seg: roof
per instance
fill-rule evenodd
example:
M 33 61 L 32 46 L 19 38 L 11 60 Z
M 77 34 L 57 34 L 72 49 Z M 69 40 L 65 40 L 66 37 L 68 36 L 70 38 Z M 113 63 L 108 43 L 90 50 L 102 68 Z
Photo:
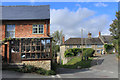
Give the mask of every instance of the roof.
M 50 19 L 50 12 L 49 5 L 39 5 L 41 6 L 0 6 L 0 9 L 2 7 L 2 12 L 0 12 L 1 13 L 3 14 L 0 14 L 0 19 L 3 20 L 37 20 L 46 19 Z
M 103 44 L 99 38 L 83 38 L 83 44 L 89 44 L 94 45 L 95 44 L 102 45 Z M 70 39 L 66 40 L 64 44 L 67 45 L 73 45 L 73 44 L 77 45 L 81 45 L 81 38 L 68 38 Z
M 113 39 L 111 35 L 101 35 L 102 39 L 104 42 L 105 43 L 110 43 L 114 40 Z

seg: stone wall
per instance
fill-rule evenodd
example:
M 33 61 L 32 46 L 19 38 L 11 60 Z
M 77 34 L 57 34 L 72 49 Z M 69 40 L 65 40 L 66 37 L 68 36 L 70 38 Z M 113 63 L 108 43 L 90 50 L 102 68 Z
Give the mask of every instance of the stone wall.
M 47 70 L 51 70 L 51 60 L 43 60 L 41 61 L 23 61 L 21 62 L 26 64 L 24 65 L 32 65 L 36 67 L 40 67 Z

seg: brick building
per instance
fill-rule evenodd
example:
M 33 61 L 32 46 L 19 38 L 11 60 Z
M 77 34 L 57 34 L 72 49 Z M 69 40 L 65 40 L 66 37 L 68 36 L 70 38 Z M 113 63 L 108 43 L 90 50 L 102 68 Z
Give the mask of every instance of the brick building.
M 0 39 L 2 43 L 2 50 L 1 54 L 3 58 L 4 61 L 2 62 L 7 63 L 23 63 L 36 66 L 37 67 L 42 67 L 49 70 L 51 69 L 51 64 L 52 50 L 51 52 L 52 44 L 52 37 L 50 37 L 50 12 L 49 5 L 42 5 L 38 6 L 1 6 L 2 10 L 2 15 L 1 19 L 2 21 L 2 25 L 0 26 L 0 30 L 2 31 Z

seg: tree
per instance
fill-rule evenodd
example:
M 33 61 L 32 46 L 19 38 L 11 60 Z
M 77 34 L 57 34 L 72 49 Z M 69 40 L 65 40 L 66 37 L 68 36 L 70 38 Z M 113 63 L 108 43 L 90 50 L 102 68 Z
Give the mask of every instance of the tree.
M 120 42 L 120 11 L 116 12 L 116 16 L 115 14 L 116 18 L 114 21 L 113 19 L 113 23 L 109 26 L 111 26 L 109 30 L 110 30 L 111 34 L 115 40 L 114 41 L 113 43 L 114 45 L 117 49 L 120 55 L 120 46 L 119 48 Z M 117 46 L 116 44 L 117 42 Z
M 62 39 L 64 35 L 62 30 L 60 31 L 56 30 L 58 31 L 55 31 L 52 35 L 53 39 L 52 44 L 52 52 L 55 54 L 53 55 L 54 57 L 55 58 L 57 54 L 56 53 L 60 51 L 60 45 L 61 45 L 63 41 L 62 40 L 64 39 Z M 61 62 L 61 53 L 60 55 L 60 64 Z
M 62 39 L 64 35 L 62 30 L 60 31 L 56 30 L 58 31 L 55 31 L 52 35 L 54 43 L 58 44 L 56 45 L 61 45 L 63 41 L 62 40 Z

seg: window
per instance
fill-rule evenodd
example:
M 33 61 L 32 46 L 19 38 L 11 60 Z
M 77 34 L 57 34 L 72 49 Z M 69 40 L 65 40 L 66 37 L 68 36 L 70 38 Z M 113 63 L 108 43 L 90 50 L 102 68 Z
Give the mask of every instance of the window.
M 72 48 L 72 45 L 70 45 L 69 48 Z
M 92 48 L 92 46 L 90 45 L 86 45 L 86 48 Z
M 80 45 L 77 45 L 77 48 L 80 48 Z
M 15 36 L 15 25 L 6 25 L 6 37 L 9 38 L 9 37 L 14 38 Z
M 98 48 L 102 48 L 104 46 L 102 45 L 97 45 Z
M 101 51 L 102 50 L 97 50 L 97 53 L 100 53 Z
M 43 34 L 44 32 L 44 25 L 42 24 L 38 25 L 33 25 L 33 34 Z

